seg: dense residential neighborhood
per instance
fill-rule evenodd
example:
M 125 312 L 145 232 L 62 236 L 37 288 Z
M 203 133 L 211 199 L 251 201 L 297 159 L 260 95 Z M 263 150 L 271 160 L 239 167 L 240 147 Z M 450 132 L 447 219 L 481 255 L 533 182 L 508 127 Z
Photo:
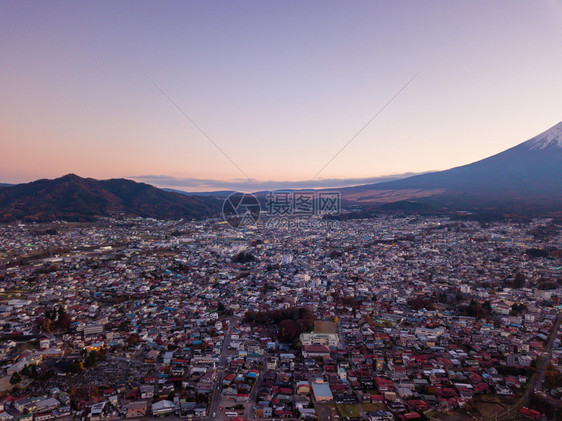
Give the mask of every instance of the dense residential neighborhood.
M 0 421 L 562 421 L 562 0 L 427 1 L 341 0 L 284 1 L 150 0 L 0 0 Z
M 290 228 L 254 227 L 236 231 L 220 220 L 172 222 L 149 219 L 106 218 L 94 223 L 17 223 L 0 226 L 0 315 L 2 319 L 0 420 L 31 420 L 68 419 L 99 420 L 158 417 L 200 419 L 360 419 L 367 420 L 554 419 L 561 414 L 562 381 L 561 364 L 562 232 L 550 219 L 535 219 L 530 222 L 478 222 L 466 218 L 406 216 L 382 216 L 368 219 L 338 220 L 328 226 L 310 223 Z

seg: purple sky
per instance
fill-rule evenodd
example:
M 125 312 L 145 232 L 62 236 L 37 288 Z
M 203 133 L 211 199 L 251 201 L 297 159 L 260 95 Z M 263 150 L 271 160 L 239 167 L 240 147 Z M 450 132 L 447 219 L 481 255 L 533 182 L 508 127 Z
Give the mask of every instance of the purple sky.
M 246 173 L 254 185 L 268 186 L 267 181 L 297 182 L 303 187 L 413 75 L 420 73 L 316 178 L 318 185 L 344 179 L 364 180 L 386 175 L 451 168 L 489 156 L 530 138 L 562 120 L 562 2 L 556 0 L 516 1 L 488 1 L 228 2 L 46 2 L 4 1 L 0 3 L 0 147 L 0 182 L 20 182 L 72 173 L 95 178 L 128 177 L 186 190 L 203 190 L 237 186 L 243 190 Z M 230 161 L 144 75 L 148 75 L 228 156 Z

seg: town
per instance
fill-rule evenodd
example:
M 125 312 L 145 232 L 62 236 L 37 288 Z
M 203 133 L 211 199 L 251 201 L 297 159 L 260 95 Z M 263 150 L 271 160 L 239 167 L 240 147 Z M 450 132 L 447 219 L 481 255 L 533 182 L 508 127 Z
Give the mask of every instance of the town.
M 296 224 L 274 227 L 262 224 L 237 231 L 220 219 L 193 221 L 165 221 L 142 218 L 103 218 L 94 223 L 16 223 L 0 225 L 0 315 L 2 322 L 0 349 L 0 420 L 101 420 L 135 418 L 218 420 L 339 420 L 456 420 L 559 419 L 562 415 L 562 353 L 560 324 L 562 311 L 562 230 L 550 218 L 518 222 L 478 221 L 454 217 L 382 215 L 366 219 L 337 220 L 332 224 Z

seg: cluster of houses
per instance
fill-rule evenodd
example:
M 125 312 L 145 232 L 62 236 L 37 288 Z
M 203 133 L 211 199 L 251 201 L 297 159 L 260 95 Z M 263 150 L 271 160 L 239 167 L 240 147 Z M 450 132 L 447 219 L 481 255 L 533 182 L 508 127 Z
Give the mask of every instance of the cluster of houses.
M 461 411 L 480 395 L 519 396 L 524 392 L 537 357 L 543 353 L 556 318 L 562 296 L 560 259 L 527 253 L 528 249 L 562 250 L 562 235 L 539 236 L 551 222 L 481 224 L 434 217 L 382 217 L 373 219 L 340 221 L 328 228 L 313 225 L 288 229 L 260 226 L 240 232 L 217 220 L 192 222 L 108 219 L 95 224 L 8 225 L 0 227 L 0 305 L 3 410 L 0 419 L 84 417 L 92 420 L 173 415 L 194 418 L 283 418 L 322 419 L 340 407 L 353 407 L 364 419 L 414 419 L 430 412 Z M 319 322 L 311 332 L 304 331 L 291 344 L 281 341 L 277 325 L 244 321 L 246 312 L 266 313 L 290 308 L 307 308 Z M 562 353 L 559 336 L 551 349 L 552 365 L 559 370 Z

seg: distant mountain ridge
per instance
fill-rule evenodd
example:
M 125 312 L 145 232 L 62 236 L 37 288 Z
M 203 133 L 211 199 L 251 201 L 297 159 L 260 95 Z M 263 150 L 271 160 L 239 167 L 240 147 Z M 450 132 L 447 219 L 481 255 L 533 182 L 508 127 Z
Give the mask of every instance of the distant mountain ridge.
M 470 164 L 442 171 L 419 175 L 395 181 L 340 189 L 343 197 L 350 202 L 368 204 L 379 204 L 402 200 L 414 199 L 421 202 L 437 206 L 477 208 L 493 208 L 523 212 L 547 211 L 562 214 L 562 121 L 548 130 L 529 140 L 498 154 Z
M 482 212 L 537 214 L 562 217 L 562 121 L 548 130 L 529 140 L 500 153 L 473 163 L 442 171 L 421 174 L 393 181 L 350 187 L 321 190 L 340 191 L 343 204 L 392 211 L 471 210 Z M 223 199 L 232 193 L 228 190 L 204 194 L 165 190 L 146 184 L 124 179 L 97 180 L 71 174 L 52 180 L 45 179 L 23 184 L 11 185 L 0 185 L 0 223 L 18 220 L 35 221 L 47 221 L 58 219 L 74 221 L 90 221 L 100 216 L 123 214 L 168 219 L 216 217 L 221 213 Z M 262 201 L 267 192 L 256 192 Z M 302 189 L 283 189 L 298 191 Z
M 180 190 L 168 188 L 162 188 L 163 191 L 171 192 L 180 194 L 186 196 L 200 196 L 213 197 L 222 200 L 233 194 L 238 192 L 231 190 L 225 190 L 210 192 L 188 192 Z
M 52 180 L 44 179 L 0 189 L 0 222 L 8 222 L 17 220 L 34 221 L 64 220 L 71 221 L 92 221 L 98 217 L 118 214 L 165 219 L 188 219 L 215 216 L 220 210 L 221 202 L 213 198 L 188 196 L 163 191 L 153 186 L 124 179 L 97 180 L 90 178 L 83 178 L 73 174 L 68 175 Z

